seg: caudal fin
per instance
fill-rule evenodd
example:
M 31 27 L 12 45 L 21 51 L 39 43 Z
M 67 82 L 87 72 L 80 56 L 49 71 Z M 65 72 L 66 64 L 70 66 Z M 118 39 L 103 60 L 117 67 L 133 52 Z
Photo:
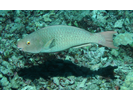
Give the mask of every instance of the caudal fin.
M 113 43 L 113 34 L 118 32 L 112 31 L 105 31 L 107 32 L 102 32 L 97 35 L 101 35 L 102 36 L 102 40 L 99 39 L 98 43 L 104 46 L 117 49 L 119 47 L 115 47 Z

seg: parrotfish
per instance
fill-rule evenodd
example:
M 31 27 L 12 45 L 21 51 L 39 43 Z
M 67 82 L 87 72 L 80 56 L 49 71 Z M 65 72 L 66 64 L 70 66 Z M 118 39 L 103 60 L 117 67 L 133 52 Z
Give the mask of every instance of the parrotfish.
M 25 52 L 36 53 L 45 52 L 43 53 L 57 52 L 65 50 L 72 47 L 81 47 L 90 45 L 90 43 L 96 43 L 107 47 L 114 48 L 118 48 L 113 45 L 113 34 L 117 32 L 113 31 L 109 31 L 97 33 L 91 33 L 83 29 L 72 26 L 62 25 L 56 25 L 52 26 L 48 26 L 39 30 L 36 31 L 28 35 L 22 39 L 19 40 L 17 44 L 18 48 L 21 50 Z

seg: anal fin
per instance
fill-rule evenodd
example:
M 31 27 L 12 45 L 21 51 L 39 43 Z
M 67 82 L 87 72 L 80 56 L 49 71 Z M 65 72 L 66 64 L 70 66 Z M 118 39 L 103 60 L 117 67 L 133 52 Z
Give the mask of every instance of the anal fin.
M 89 44 L 85 44 L 72 47 L 75 48 L 79 48 L 89 46 L 93 45 L 91 43 L 87 43 Z

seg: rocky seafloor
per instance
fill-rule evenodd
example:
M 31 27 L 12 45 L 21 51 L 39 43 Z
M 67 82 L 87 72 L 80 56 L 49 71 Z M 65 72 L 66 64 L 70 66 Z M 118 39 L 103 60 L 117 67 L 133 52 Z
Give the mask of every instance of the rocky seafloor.
M 119 10 L 85 10 L 21 10 L 1 10 L 0 13 L 0 89 L 3 90 L 132 90 L 133 88 L 133 26 L 133 11 Z M 27 35 L 37 30 L 50 25 L 66 25 L 75 26 L 87 30 L 92 33 L 97 33 L 99 32 L 112 30 L 117 32 L 114 36 L 114 44 L 120 48 L 116 49 L 113 49 L 101 46 L 102 45 L 93 44 L 89 46 L 80 48 L 71 48 L 67 50 L 56 53 L 40 53 L 36 54 L 23 52 L 18 49 L 16 44 L 18 40 Z

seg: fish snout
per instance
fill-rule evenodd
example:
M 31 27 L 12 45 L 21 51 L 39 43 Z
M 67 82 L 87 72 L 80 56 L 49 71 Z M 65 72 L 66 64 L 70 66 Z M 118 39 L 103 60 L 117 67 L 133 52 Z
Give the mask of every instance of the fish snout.
M 22 48 L 17 45 L 18 49 L 21 51 L 23 51 L 23 48 Z

